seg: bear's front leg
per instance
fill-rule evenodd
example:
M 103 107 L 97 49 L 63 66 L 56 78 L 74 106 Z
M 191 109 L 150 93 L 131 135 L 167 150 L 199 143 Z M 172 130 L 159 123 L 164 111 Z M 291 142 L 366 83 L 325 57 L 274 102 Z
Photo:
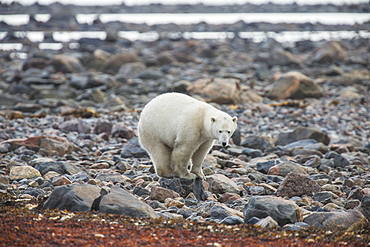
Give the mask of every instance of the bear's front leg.
M 196 152 L 195 151 L 192 157 L 192 161 L 193 165 L 191 171 L 193 173 L 204 180 L 206 180 L 205 176 L 202 170 L 202 162 L 204 161 L 205 157 L 209 151 L 212 147 L 214 142 L 213 140 L 207 140 L 209 141 L 205 141 L 204 143 L 200 145 Z
M 189 172 L 188 167 L 189 162 L 192 152 L 188 147 L 187 145 L 184 145 L 177 143 L 174 148 L 172 152 L 172 156 L 171 165 L 175 176 L 178 176 L 179 178 L 188 179 L 192 180 L 196 178 L 196 175 Z

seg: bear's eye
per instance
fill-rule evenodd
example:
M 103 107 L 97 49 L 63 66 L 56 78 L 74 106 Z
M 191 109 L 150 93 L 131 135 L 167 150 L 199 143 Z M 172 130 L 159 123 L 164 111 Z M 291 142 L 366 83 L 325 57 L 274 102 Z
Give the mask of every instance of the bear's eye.
M 227 131 L 229 135 L 231 132 L 231 131 Z
M 221 134 L 222 132 L 222 130 L 217 131 Z

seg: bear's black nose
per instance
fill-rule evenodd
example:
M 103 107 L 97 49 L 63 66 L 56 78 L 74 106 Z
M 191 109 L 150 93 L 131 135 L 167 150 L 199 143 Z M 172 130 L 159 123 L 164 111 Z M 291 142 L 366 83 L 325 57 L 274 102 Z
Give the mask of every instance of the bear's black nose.
M 222 142 L 223 147 L 226 147 L 227 143 L 228 142 Z

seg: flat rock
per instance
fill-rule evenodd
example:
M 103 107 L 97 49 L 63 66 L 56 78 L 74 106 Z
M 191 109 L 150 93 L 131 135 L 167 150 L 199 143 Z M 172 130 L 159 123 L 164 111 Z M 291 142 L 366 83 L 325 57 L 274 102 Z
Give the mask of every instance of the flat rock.
M 68 132 L 86 133 L 90 133 L 91 132 L 91 128 L 86 124 L 81 121 L 82 120 L 77 119 L 73 119 L 73 120 L 66 121 L 62 123 L 57 127 L 62 130 Z
M 274 146 L 274 144 L 270 137 L 264 136 L 260 136 L 252 135 L 247 137 L 239 144 L 244 147 L 262 150 L 262 151 L 272 149 Z
M 274 82 L 273 87 L 269 93 L 268 97 L 275 100 L 280 100 L 289 98 L 294 99 L 315 98 L 319 98 L 323 96 L 323 89 L 314 81 L 300 72 L 289 72 L 284 74 L 278 79 Z
M 100 202 L 99 208 L 99 212 L 125 215 L 130 217 L 149 218 L 159 218 L 158 214 L 147 204 L 141 201 L 127 191 L 123 189 L 118 186 L 113 186 L 109 193 L 103 196 Z
M 156 200 L 163 203 L 168 198 L 175 198 L 180 197 L 179 193 L 176 192 L 170 189 L 165 188 L 157 186 L 153 186 L 151 187 L 150 196 L 151 200 Z
M 36 169 L 43 175 L 47 174 L 49 171 L 53 171 L 58 173 L 61 174 L 66 174 L 71 175 L 79 173 L 82 170 L 75 165 L 68 162 L 62 161 L 47 161 L 45 162 L 38 162 L 35 166 Z
M 270 216 L 281 226 L 290 223 L 294 223 L 302 220 L 301 210 L 293 201 L 287 200 L 279 197 L 271 196 L 252 196 L 249 201 L 245 206 L 244 211 L 244 222 L 247 223 L 250 218 L 255 217 L 260 218 L 264 218 Z

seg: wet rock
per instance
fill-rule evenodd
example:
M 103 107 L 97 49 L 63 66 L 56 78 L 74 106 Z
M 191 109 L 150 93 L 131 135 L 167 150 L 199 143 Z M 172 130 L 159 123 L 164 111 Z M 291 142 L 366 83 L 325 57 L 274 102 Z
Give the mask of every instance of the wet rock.
M 210 78 L 208 79 L 199 79 L 195 81 L 192 85 L 187 88 L 188 93 L 202 96 L 207 102 L 214 102 L 220 104 L 234 104 L 241 103 L 241 93 L 240 80 L 232 78 Z
M 60 129 L 67 132 L 71 132 L 86 133 L 90 133 L 91 131 L 91 130 L 90 126 L 87 125 L 82 122 L 82 121 L 78 119 L 74 119 L 72 120 L 66 121 L 62 123 L 58 126 L 59 128 Z
M 294 99 L 315 98 L 321 98 L 323 95 L 323 89 L 314 81 L 308 77 L 299 72 L 289 72 L 284 74 L 278 79 L 274 82 L 273 87 L 269 93 L 268 97 L 275 100 L 287 99 L 288 98 Z
M 309 139 L 313 139 L 326 145 L 328 145 L 330 141 L 328 134 L 313 127 L 297 127 L 294 131 L 290 132 L 280 132 L 275 143 L 275 145 L 279 145 L 284 146 L 293 142 L 295 142 L 301 140 Z M 284 148 L 294 148 L 288 146 Z M 304 141 L 306 142 L 310 142 L 310 144 L 313 142 L 309 141 Z M 306 145 L 302 143 L 300 144 L 297 145 Z
M 327 42 L 314 53 L 312 58 L 313 62 L 322 63 L 336 63 L 345 62 L 347 59 L 347 55 L 342 46 L 337 42 Z
M 43 209 L 56 209 L 72 211 L 90 211 L 94 200 L 100 197 L 100 193 L 101 189 L 96 186 L 88 184 L 83 184 L 79 185 L 66 185 L 60 186 L 55 188 L 48 199 L 43 205 Z
M 285 161 L 283 162 L 273 166 L 269 169 L 267 174 L 270 175 L 274 175 L 281 176 L 285 177 L 288 173 L 292 172 L 296 173 L 303 174 L 307 175 L 307 173 L 303 166 L 302 166 L 299 164 L 289 161 Z
M 312 226 L 319 227 L 327 229 L 334 231 L 359 230 L 363 229 L 367 227 L 368 223 L 367 219 L 358 211 L 352 210 L 344 212 L 315 212 L 305 218 L 304 222 Z
M 252 196 L 249 201 L 245 206 L 244 211 L 244 222 L 247 223 L 251 217 L 264 218 L 270 216 L 281 226 L 290 223 L 294 223 L 302 220 L 301 212 L 299 207 L 292 201 L 277 197 L 273 196 Z
M 167 198 L 176 198 L 181 196 L 176 192 L 172 190 L 157 186 L 153 186 L 151 189 L 150 196 L 151 200 L 156 200 L 160 202 L 164 202 Z
M 104 73 L 111 74 L 116 74 L 119 70 L 122 65 L 127 63 L 140 62 L 140 60 L 136 53 L 121 53 L 111 56 L 103 65 L 102 70 Z
M 294 196 L 299 196 L 308 195 L 310 196 L 317 192 L 321 191 L 321 187 L 313 180 L 306 175 L 305 175 L 299 173 L 289 172 L 282 182 L 276 192 L 276 195 L 282 197 L 286 197 L 290 198 Z
M 149 218 L 159 218 L 158 214 L 153 210 L 153 208 L 138 199 L 127 191 L 123 189 L 118 186 L 113 186 L 109 193 L 102 198 L 100 202 L 99 208 L 99 212 L 117 214 L 125 215 L 130 217 Z
M 141 147 L 139 143 L 138 138 L 134 137 L 130 139 L 130 141 L 126 144 L 121 152 L 121 157 L 126 158 L 133 157 L 137 158 L 148 157 L 148 155 L 146 151 L 142 148 Z
M 226 192 L 233 193 L 240 193 L 240 191 L 237 185 L 232 180 L 228 178 L 224 175 L 220 174 L 216 174 L 205 177 L 210 187 L 209 188 L 209 189 L 212 193 L 219 194 L 228 193 Z
M 84 69 L 79 59 L 75 57 L 63 54 L 57 54 L 52 57 L 51 64 L 55 69 L 57 71 L 65 73 L 82 72 Z
M 13 166 L 12 168 L 11 166 L 9 177 L 10 180 L 17 180 L 27 178 L 32 178 L 41 177 L 41 176 L 40 172 L 36 169 L 30 166 Z

